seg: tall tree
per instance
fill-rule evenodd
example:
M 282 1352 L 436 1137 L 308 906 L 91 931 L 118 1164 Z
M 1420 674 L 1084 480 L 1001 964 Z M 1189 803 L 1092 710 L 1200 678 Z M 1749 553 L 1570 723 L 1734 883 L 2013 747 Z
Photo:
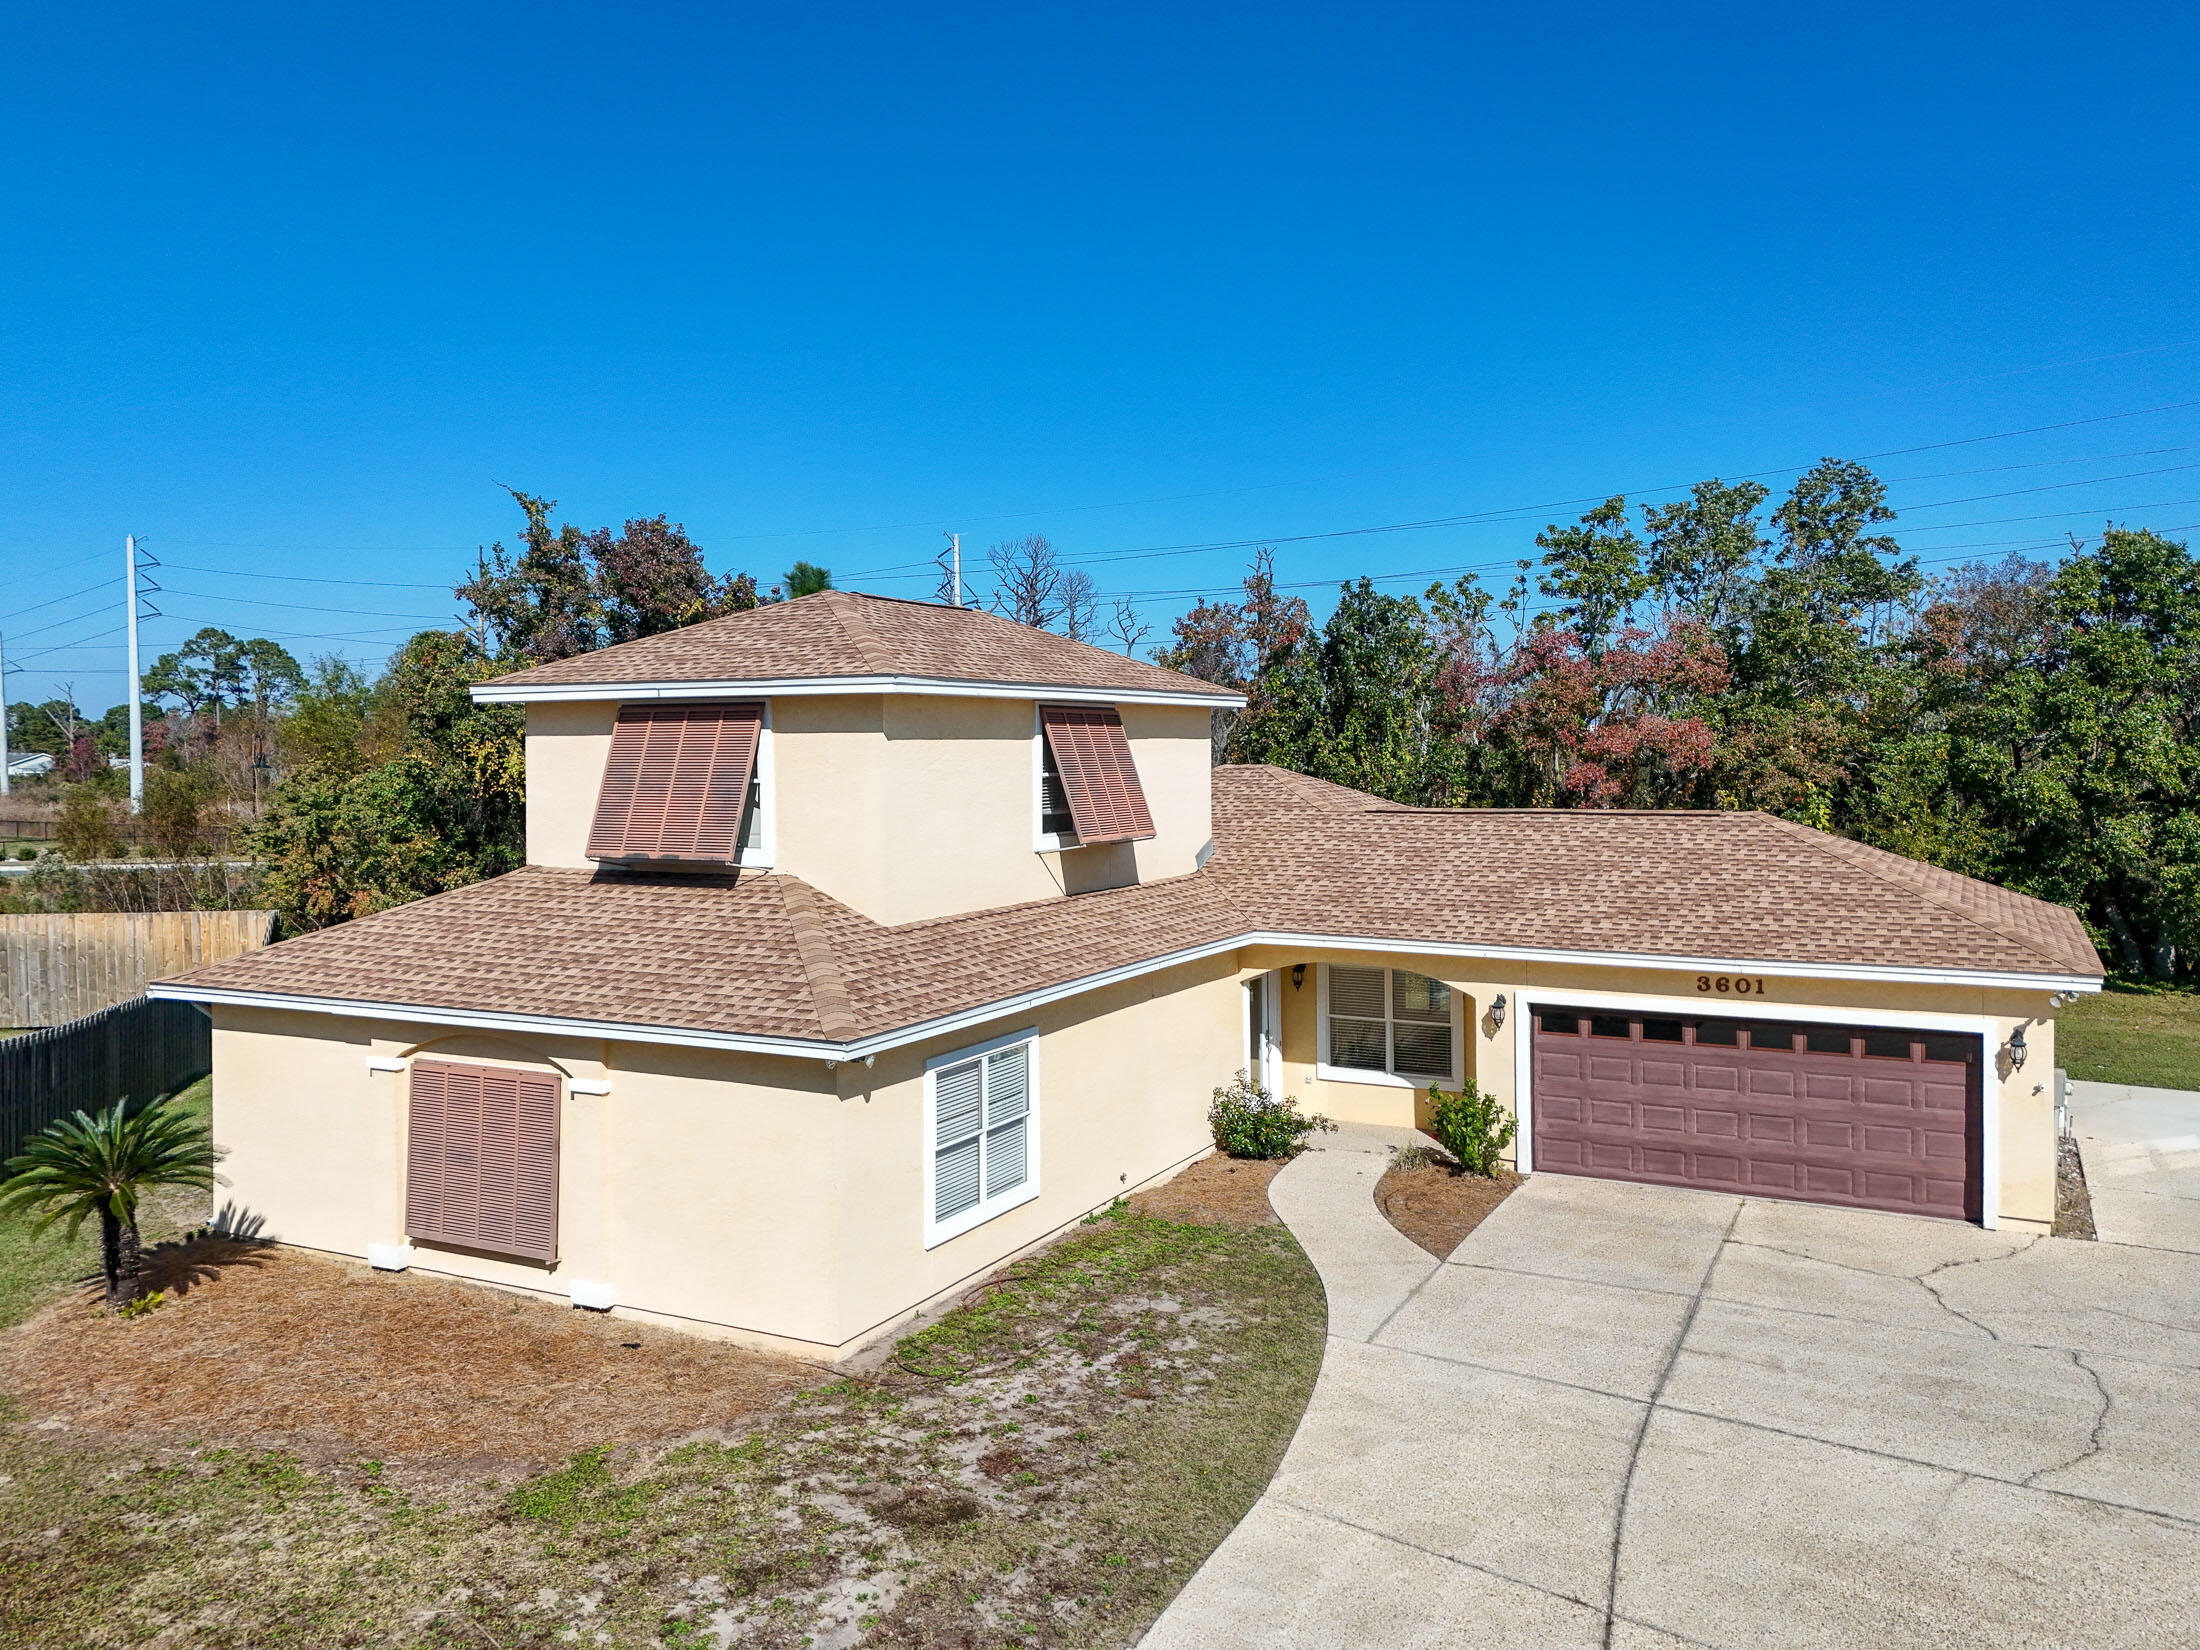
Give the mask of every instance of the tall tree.
M 1548 526 L 1534 541 L 1543 552 L 1539 592 L 1561 602 L 1556 619 L 1578 636 L 1583 653 L 1595 659 L 1650 588 L 1642 543 L 1627 526 L 1625 499 L 1615 495 L 1582 516 L 1575 527 Z
M 2066 561 L 2045 588 L 2038 631 L 2020 659 L 2005 637 L 1995 641 L 1984 671 L 1943 650 L 1949 634 L 1994 627 L 1999 619 L 1960 628 L 1943 621 L 1926 652 L 1939 671 L 1934 706 L 1946 718 L 1948 771 L 1954 795 L 1980 813 L 1991 832 L 1987 874 L 2084 911 L 2126 969 L 2166 978 L 2191 971 L 2200 949 L 2200 565 L 2187 545 L 2146 531 L 2110 527 L 2097 548 Z
M 1232 759 L 1275 763 L 1397 801 L 1418 802 L 1427 799 L 1432 741 L 1431 692 L 1440 664 L 1423 608 L 1414 598 L 1383 594 L 1364 578 L 1341 588 L 1339 603 L 1317 636 L 1263 665 L 1257 698 L 1232 733 Z
M 1055 630 L 1074 639 L 1083 640 L 1093 631 L 1098 596 L 1089 574 L 1067 566 L 1046 536 L 1035 534 L 991 546 L 987 553 L 995 585 L 991 606 L 1020 623 Z
M 796 599 L 832 588 L 832 576 L 829 569 L 803 560 L 797 560 L 784 576 L 784 588 L 787 599 Z
M 515 668 L 566 657 L 757 606 L 756 582 L 745 573 L 716 578 L 707 571 L 701 549 L 663 515 L 630 519 L 616 537 L 606 527 L 584 532 L 570 523 L 552 524 L 555 501 L 507 488 L 525 516 L 519 553 L 508 552 L 501 542 L 478 554 L 475 572 L 455 592 L 468 609 L 475 645 L 487 656 Z
M 1752 480 L 1730 485 L 1715 478 L 1695 485 L 1688 498 L 1665 506 L 1644 506 L 1644 520 L 1649 539 L 1646 572 L 1649 590 L 1661 604 L 1708 627 L 1725 639 L 1744 614 L 1755 571 L 1772 546 L 1755 515 L 1769 496 L 1766 488 Z

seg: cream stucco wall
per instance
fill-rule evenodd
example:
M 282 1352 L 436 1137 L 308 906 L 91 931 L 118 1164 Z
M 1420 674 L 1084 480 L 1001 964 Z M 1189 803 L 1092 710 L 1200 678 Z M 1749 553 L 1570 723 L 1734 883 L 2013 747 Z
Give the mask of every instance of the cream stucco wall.
M 863 1065 L 576 1039 L 513 1040 L 266 1010 L 216 1009 L 213 1132 L 225 1155 L 224 1223 L 302 1246 L 360 1258 L 376 1247 L 402 1252 L 414 1268 L 557 1297 L 594 1285 L 628 1314 L 818 1355 L 834 1356 L 1108 1201 L 1205 1153 L 1207 1098 L 1235 1061 L 1239 1033 L 1233 959 L 1188 966 Z M 367 1069 L 368 1057 L 403 1061 L 416 1054 L 534 1066 L 611 1084 L 608 1095 L 562 1094 L 558 1261 L 547 1266 L 407 1241 L 404 1229 L 406 1076 Z M 1039 1197 L 932 1249 L 924 1247 L 923 1075 L 926 1058 L 1025 1027 L 1038 1030 Z
M 786 697 L 770 700 L 770 863 L 876 920 L 891 924 L 1189 873 L 1211 838 L 1210 717 L 1204 708 L 1121 706 L 1127 739 L 1156 824 L 1156 837 L 1140 843 L 1040 853 L 1034 843 L 1034 700 L 872 694 Z M 527 722 L 527 842 L 529 863 L 586 867 L 586 841 L 618 706 L 612 702 L 530 704 Z
M 1810 980 L 1763 976 L 1764 994 L 1742 998 L 1699 990 L 1697 972 L 1542 963 L 1511 966 L 1398 953 L 1364 953 L 1252 948 L 1242 954 L 1247 968 L 1280 969 L 1283 1087 L 1302 1107 L 1343 1120 L 1412 1127 L 1427 1120 L 1427 1091 L 1322 1078 L 1317 1068 L 1318 968 L 1322 962 L 1409 967 L 1447 983 L 1464 996 L 1465 1073 L 1518 1114 L 1525 1080 L 1519 1033 L 1522 1006 L 1613 1003 L 1685 1013 L 1790 1014 L 1978 1033 L 1986 1042 L 1985 1096 L 1996 1127 L 1988 1155 L 2001 1227 L 2044 1232 L 2053 1224 L 2055 1198 L 2053 1106 L 2054 1026 L 2046 992 L 1870 981 Z M 2022 1025 L 2029 1049 L 2022 1070 L 2010 1070 L 1999 1052 Z M 1489 1007 L 1499 993 L 1507 997 L 1508 1019 L 1500 1030 L 1489 1025 Z M 1287 971 L 1297 961 L 1308 964 L 1303 988 L 1293 991 Z

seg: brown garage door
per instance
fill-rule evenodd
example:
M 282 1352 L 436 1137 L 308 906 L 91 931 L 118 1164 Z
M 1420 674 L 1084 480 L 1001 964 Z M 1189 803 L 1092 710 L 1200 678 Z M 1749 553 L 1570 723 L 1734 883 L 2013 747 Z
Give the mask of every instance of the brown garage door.
M 1979 1218 L 1981 1039 L 1891 1028 L 1807 1026 L 1755 1019 L 1672 1018 L 1538 1006 L 1533 1046 L 1533 1158 L 1535 1169 L 1962 1218 Z

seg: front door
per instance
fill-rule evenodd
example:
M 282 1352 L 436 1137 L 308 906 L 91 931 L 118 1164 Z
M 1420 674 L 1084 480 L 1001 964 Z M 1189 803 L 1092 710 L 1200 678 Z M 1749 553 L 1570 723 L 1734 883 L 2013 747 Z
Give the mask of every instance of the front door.
M 1281 1092 L 1280 1030 L 1280 973 L 1273 971 L 1244 983 L 1246 1040 L 1244 1068 L 1248 1076 L 1272 1096 Z

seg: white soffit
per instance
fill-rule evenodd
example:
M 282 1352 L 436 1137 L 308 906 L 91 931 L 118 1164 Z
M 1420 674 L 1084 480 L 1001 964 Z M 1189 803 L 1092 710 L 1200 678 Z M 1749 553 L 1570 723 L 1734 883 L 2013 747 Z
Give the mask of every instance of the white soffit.
M 1125 704 L 1240 710 L 1247 702 L 1243 695 L 1218 689 L 1207 693 L 1063 686 L 1050 684 L 975 681 L 904 675 L 871 675 L 670 682 L 601 683 L 477 684 L 468 690 L 476 703 L 501 703 L 737 699 L 873 694 L 994 698 L 1116 705 Z
M 842 1062 L 945 1035 L 1138 977 L 1248 946 L 1280 946 L 1322 951 L 1370 951 L 1398 955 L 1732 974 L 1869 983 L 1895 983 L 2092 994 L 2102 989 L 2098 978 L 2067 974 L 1769 962 L 1747 959 L 1574 951 L 1269 931 L 1250 931 L 845 1042 L 499 1012 L 155 983 L 147 991 L 154 998 L 470 1028 L 720 1049 Z

